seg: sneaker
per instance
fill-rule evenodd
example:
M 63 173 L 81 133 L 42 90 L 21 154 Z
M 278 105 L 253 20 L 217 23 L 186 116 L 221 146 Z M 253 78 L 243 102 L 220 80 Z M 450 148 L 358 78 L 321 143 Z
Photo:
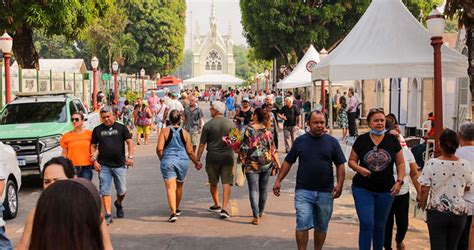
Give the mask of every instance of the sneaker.
M 261 218 L 265 216 L 266 215 L 265 212 L 260 212 L 259 217 Z
M 177 214 L 173 214 L 169 217 L 168 222 L 176 222 L 178 219 Z
M 177 208 L 176 212 L 176 216 L 180 216 L 182 211 L 183 210 L 178 210 Z
M 118 218 L 123 218 L 124 216 L 124 212 L 122 204 L 118 203 L 118 201 L 115 201 L 114 206 L 115 204 L 116 210 L 116 214 Z
M 105 217 L 105 221 L 107 225 L 111 225 L 109 224 L 113 223 L 112 215 L 110 214 L 106 214 Z
M 231 217 L 230 216 L 228 212 L 225 210 L 223 208 L 220 212 L 220 217 L 223 219 Z
M 216 206 L 214 205 L 210 207 L 209 210 L 209 211 L 214 212 L 220 212 L 221 211 L 221 207 L 220 206 Z

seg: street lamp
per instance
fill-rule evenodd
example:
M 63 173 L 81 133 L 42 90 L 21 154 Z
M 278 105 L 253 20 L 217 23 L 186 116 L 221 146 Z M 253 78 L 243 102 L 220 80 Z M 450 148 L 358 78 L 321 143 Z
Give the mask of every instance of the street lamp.
M 435 158 L 441 155 L 439 144 L 439 139 L 443 129 L 442 90 L 442 70 L 441 51 L 441 47 L 443 43 L 443 35 L 445 27 L 445 20 L 443 15 L 435 8 L 431 11 L 429 16 L 427 18 L 427 24 L 428 30 L 431 35 L 431 44 L 434 49 L 434 106 L 435 119 L 434 123 L 435 135 Z
M 266 86 L 265 90 L 268 94 L 268 84 L 270 73 L 268 69 L 265 69 L 264 74 L 264 75 L 266 79 Z
M 145 87 L 144 79 L 145 75 L 145 70 L 143 68 L 140 70 L 140 74 L 142 81 L 142 100 L 144 99 Z
M 13 39 L 9 36 L 7 32 L 5 32 L 0 38 L 0 49 L 2 50 L 4 58 L 5 72 L 5 83 L 6 101 L 7 105 L 11 100 L 11 94 L 12 90 L 11 89 L 10 68 L 10 64 L 11 52 L 13 44 Z M 4 93 L 0 93 L 1 96 Z M 1 107 L 1 102 L 0 105 Z
M 321 98 L 322 112 L 325 113 L 326 107 L 326 102 L 325 85 L 325 80 L 322 80 L 321 83 Z M 328 53 L 325 49 L 324 47 L 320 52 L 320 61 L 324 60 L 327 57 Z
M 91 60 L 91 65 L 93 69 L 93 107 L 95 111 L 97 108 L 97 78 L 96 74 L 97 72 L 97 68 L 99 64 L 99 62 L 98 58 L 94 56 Z
M 114 78 L 114 98 L 115 104 L 118 104 L 118 79 L 117 77 L 119 65 L 115 60 L 112 65 L 112 67 Z

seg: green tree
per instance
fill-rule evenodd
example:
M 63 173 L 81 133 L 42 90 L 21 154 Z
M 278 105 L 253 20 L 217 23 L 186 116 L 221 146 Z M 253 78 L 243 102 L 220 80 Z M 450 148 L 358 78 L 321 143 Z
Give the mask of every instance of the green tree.
M 119 64 L 122 67 L 127 64 L 132 64 L 136 62 L 137 58 L 137 54 L 139 47 L 138 43 L 134 39 L 132 34 L 128 33 L 124 34 L 122 33 L 112 44 L 113 57 Z
M 93 55 L 98 57 L 101 68 L 108 68 L 110 73 L 111 71 L 112 63 L 114 59 L 114 47 L 123 47 L 118 45 L 125 39 L 129 37 L 122 39 L 123 33 L 128 23 L 128 18 L 126 14 L 126 10 L 121 3 L 110 7 L 109 11 L 101 18 L 99 18 L 88 27 L 86 31 L 87 36 L 84 37 L 84 41 L 86 45 L 86 49 Z
M 126 69 L 137 72 L 143 67 L 149 75 L 158 72 L 163 75 L 170 74 L 182 63 L 184 51 L 185 17 L 186 5 L 185 0 L 166 1 L 146 0 L 130 0 L 126 3 L 127 13 L 130 21 L 126 29 L 127 32 L 131 33 L 140 46 L 139 47 L 137 61 L 131 65 L 125 65 Z
M 468 73 L 470 80 L 470 88 L 471 96 L 474 96 L 474 33 L 474 2 L 471 0 L 446 0 L 445 14 L 449 16 L 458 18 L 459 24 L 460 27 L 464 27 L 466 31 L 466 35 L 465 39 L 468 50 Z M 471 109 L 474 109 L 474 98 L 472 98 L 471 101 L 472 102 Z M 474 110 L 471 111 L 474 112 Z
M 65 36 L 59 35 L 54 35 L 50 37 L 47 36 L 41 32 L 34 32 L 33 39 L 35 48 L 38 53 L 39 58 L 76 58 L 76 51 L 73 43 L 66 40 Z
M 83 35 L 85 29 L 90 25 L 92 21 L 104 14 L 113 3 L 113 0 L 84 0 L 80 1 L 74 0 L 23 1 L 9 0 L 3 0 L 0 5 L 0 30 L 7 30 L 12 36 L 14 40 L 13 47 L 13 51 L 16 59 L 19 65 L 24 68 L 39 68 L 38 61 L 38 55 L 33 40 L 33 32 L 37 30 L 42 31 L 48 36 L 59 35 L 64 35 L 66 40 L 70 41 L 79 38 Z
M 269 60 L 276 58 L 281 58 L 284 64 L 289 65 L 301 59 L 309 45 L 313 44 L 318 50 L 334 46 L 344 38 L 357 22 L 369 5 L 372 0 L 311 0 L 301 1 L 281 0 L 277 1 L 271 0 L 240 0 L 244 34 L 250 46 L 254 48 L 256 57 Z M 437 0 L 403 0 L 415 16 L 428 14 L 430 9 Z
M 243 45 L 234 45 L 233 49 L 236 66 L 236 76 L 245 80 L 247 84 L 251 84 L 251 77 L 256 75 L 265 71 L 265 69 L 270 69 L 272 66 L 272 62 L 267 60 L 257 59 L 255 56 L 255 50 L 251 48 L 250 49 Z

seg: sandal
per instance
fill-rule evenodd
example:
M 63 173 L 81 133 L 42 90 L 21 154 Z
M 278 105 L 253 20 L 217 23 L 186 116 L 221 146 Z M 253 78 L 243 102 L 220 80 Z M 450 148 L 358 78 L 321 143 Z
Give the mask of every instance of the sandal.
M 254 225 L 258 225 L 259 223 L 259 219 L 258 218 L 254 218 L 251 223 Z

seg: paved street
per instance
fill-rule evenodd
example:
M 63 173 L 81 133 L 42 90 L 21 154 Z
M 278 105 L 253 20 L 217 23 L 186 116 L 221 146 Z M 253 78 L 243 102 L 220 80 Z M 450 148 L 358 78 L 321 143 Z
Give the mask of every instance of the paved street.
M 152 144 L 137 146 L 135 162 L 136 167 L 129 170 L 128 193 L 124 201 L 125 211 L 125 219 L 115 219 L 109 229 L 115 249 L 296 249 L 296 243 L 294 239 L 295 213 L 293 206 L 293 199 L 296 171 L 295 165 L 283 184 L 283 194 L 278 198 L 269 192 L 266 214 L 259 226 L 250 225 L 251 213 L 247 187 L 233 187 L 230 213 L 234 216 L 227 220 L 218 219 L 218 214 L 206 210 L 212 203 L 207 184 L 207 178 L 204 170 L 198 171 L 190 165 L 185 185 L 182 207 L 183 212 L 176 223 L 167 223 L 169 213 L 163 179 L 160 172 L 158 159 L 154 153 L 157 139 L 155 134 L 151 139 Z M 330 249 L 357 249 L 358 222 L 349 188 L 351 181 L 347 179 L 342 198 L 335 201 L 335 208 L 325 248 Z M 20 210 L 17 218 L 7 222 L 7 233 L 16 245 L 21 235 L 26 215 L 35 204 L 41 192 L 39 178 L 24 178 L 25 183 L 20 194 Z M 406 241 L 407 249 L 429 249 L 427 228 L 424 222 L 418 219 L 411 219 L 411 224 Z M 274 181 L 272 176 L 269 187 L 270 191 Z M 209 117 L 207 105 L 205 109 L 205 116 Z M 97 177 L 93 176 L 96 184 Z

